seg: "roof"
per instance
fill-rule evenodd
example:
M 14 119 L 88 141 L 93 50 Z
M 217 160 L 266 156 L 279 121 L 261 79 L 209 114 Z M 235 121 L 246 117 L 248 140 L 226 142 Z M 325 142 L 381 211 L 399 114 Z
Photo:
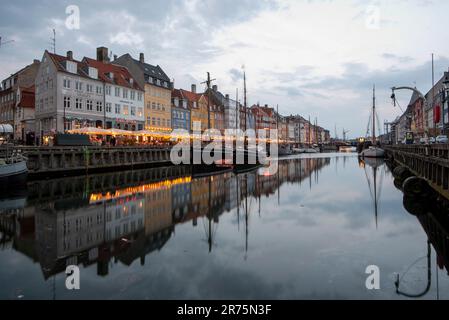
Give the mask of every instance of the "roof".
M 82 61 L 87 64 L 87 65 L 97 69 L 99 78 L 103 81 L 107 83 L 114 84 L 119 86 L 126 87 L 137 90 L 143 91 L 143 89 L 138 85 L 137 81 L 133 80 L 133 84 L 131 84 L 130 79 L 132 79 L 132 76 L 127 68 L 122 66 L 111 63 L 106 63 L 93 59 L 85 57 Z M 108 74 L 113 73 L 114 76 L 112 80 Z
M 147 63 L 142 63 L 138 60 L 133 58 L 130 54 L 126 54 L 121 57 L 118 59 L 124 58 L 129 59 L 132 61 L 143 71 L 145 80 L 147 81 L 147 77 L 151 77 L 170 83 L 170 79 L 162 69 L 159 65 L 155 66 Z
M 411 99 L 408 105 L 410 106 L 416 104 L 414 103 L 422 97 L 415 91 L 413 91 L 413 93 L 411 97 Z M 416 87 L 415 88 L 416 90 Z
M 62 72 L 67 72 L 69 73 L 66 68 L 65 63 L 67 61 L 72 61 L 77 63 L 77 74 L 80 76 L 91 79 L 88 74 L 88 68 L 89 66 L 87 64 L 77 60 L 73 59 L 69 59 L 68 57 L 59 55 L 46 51 L 46 52 L 50 57 L 59 71 Z

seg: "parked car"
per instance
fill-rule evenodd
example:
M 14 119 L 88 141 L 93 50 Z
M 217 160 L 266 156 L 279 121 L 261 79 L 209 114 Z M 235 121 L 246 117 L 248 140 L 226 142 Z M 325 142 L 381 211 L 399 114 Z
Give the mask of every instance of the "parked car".
M 444 144 L 448 143 L 448 137 L 445 135 L 441 135 L 436 138 L 436 143 Z
M 419 142 L 421 144 L 429 144 L 429 138 L 423 137 L 425 138 L 421 138 Z
M 436 141 L 434 137 L 430 137 L 432 138 L 429 138 L 429 143 L 431 144 L 435 144 Z

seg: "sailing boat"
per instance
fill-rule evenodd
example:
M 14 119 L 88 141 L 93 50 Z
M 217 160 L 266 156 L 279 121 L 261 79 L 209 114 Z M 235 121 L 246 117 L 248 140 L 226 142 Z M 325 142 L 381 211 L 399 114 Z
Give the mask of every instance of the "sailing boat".
M 375 111 L 376 107 L 375 86 L 373 88 L 373 98 L 372 119 L 372 146 L 371 146 L 367 149 L 363 150 L 359 155 L 363 158 L 384 158 L 385 154 L 384 150 L 378 147 L 376 147 L 376 132 L 375 134 L 376 113 Z

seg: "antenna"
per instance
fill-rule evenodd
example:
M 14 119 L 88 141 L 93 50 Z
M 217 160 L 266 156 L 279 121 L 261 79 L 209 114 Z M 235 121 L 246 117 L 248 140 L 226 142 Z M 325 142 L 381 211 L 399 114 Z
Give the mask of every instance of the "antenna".
M 2 46 L 3 45 L 9 44 L 14 42 L 16 41 L 12 40 L 2 41 L 2 37 L 0 35 L 0 49 Z
M 53 31 L 53 36 L 51 39 L 50 37 L 51 43 L 50 42 L 51 48 L 54 54 L 56 54 L 56 31 L 55 29 L 51 30 Z

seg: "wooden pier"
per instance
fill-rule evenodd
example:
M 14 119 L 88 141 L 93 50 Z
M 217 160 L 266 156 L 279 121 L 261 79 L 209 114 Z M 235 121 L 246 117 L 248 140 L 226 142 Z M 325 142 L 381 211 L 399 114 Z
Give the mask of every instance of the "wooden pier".
M 423 178 L 428 181 L 431 186 L 442 195 L 449 199 L 449 145 L 389 145 L 383 147 L 386 151 L 389 158 L 406 167 L 417 176 Z

